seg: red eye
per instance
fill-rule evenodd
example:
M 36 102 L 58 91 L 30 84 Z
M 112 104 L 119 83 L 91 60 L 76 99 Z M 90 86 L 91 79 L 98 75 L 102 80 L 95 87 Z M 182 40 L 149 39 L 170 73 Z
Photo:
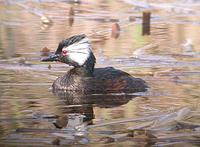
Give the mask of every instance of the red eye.
M 63 55 L 67 55 L 67 51 L 65 50 L 62 51 Z

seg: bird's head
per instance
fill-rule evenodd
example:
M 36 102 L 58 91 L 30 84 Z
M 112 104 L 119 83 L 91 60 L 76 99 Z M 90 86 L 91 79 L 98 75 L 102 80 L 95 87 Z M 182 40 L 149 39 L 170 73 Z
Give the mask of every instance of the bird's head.
M 63 40 L 60 42 L 56 51 L 55 54 L 48 56 L 50 57 L 44 58 L 43 57 L 42 61 L 58 61 L 76 67 L 85 67 L 88 69 L 93 71 L 96 60 L 95 57 L 92 52 L 92 48 L 89 39 L 85 36 L 87 35 L 81 34 L 83 35 L 79 35 L 73 36 L 65 40 Z

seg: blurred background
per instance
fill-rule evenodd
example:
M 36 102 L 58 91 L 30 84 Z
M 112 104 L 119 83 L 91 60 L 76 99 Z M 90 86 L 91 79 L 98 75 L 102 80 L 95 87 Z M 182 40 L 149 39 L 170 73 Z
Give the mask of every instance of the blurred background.
M 166 112 L 170 112 L 183 107 L 188 106 L 194 108 L 193 113 L 198 114 L 200 108 L 199 104 L 200 86 L 200 0 L 194 0 L 92 0 L 31 0 L 0 0 L 0 133 L 1 141 L 8 145 L 14 143 L 23 144 L 27 134 L 13 133 L 17 128 L 33 128 L 50 129 L 54 128 L 53 121 L 46 116 L 52 116 L 54 119 L 65 114 L 78 113 L 83 113 L 87 107 L 87 113 L 92 113 L 92 123 L 98 123 L 104 121 L 112 122 L 113 119 L 126 119 L 149 116 Z M 99 104 L 98 100 L 89 107 L 81 104 L 78 106 L 70 105 L 66 105 L 66 102 L 53 94 L 49 88 L 55 79 L 70 69 L 70 66 L 60 63 L 41 63 L 40 59 L 55 51 L 60 41 L 76 34 L 86 34 L 91 41 L 93 47 L 93 51 L 97 59 L 96 67 L 101 67 L 112 66 L 130 73 L 132 76 L 141 78 L 145 80 L 150 88 L 148 92 L 134 94 L 128 99 L 115 99 L 111 103 Z M 54 138 L 51 133 L 41 133 L 39 136 L 37 131 L 31 134 L 31 138 L 38 138 L 32 142 L 48 144 Z M 142 35 L 142 20 L 143 12 L 151 12 L 150 35 Z M 114 130 L 119 131 L 133 125 L 128 123 L 123 125 L 107 126 L 95 130 Z M 101 133 L 89 134 L 89 139 L 98 138 Z M 199 115 L 190 121 L 199 123 L 200 119 Z M 84 141 L 80 143 L 91 143 L 88 141 Z M 132 143 L 126 142 L 127 146 Z M 174 134 L 179 133 L 174 130 Z M 189 146 L 195 145 L 188 143 Z

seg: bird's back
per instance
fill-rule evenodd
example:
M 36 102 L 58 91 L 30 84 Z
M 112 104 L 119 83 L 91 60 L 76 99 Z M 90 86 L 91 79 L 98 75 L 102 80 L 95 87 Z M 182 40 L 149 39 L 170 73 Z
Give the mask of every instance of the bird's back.
M 102 89 L 103 92 L 108 93 L 117 93 L 122 92 L 126 93 L 139 92 L 146 91 L 147 86 L 145 81 L 139 78 L 135 78 L 133 77 L 129 74 L 121 70 L 116 69 L 112 67 L 108 67 L 104 68 L 98 68 L 94 70 L 94 76 L 95 81 L 99 81 L 94 83 L 98 84 L 97 83 L 101 84 L 96 86 L 100 88 L 99 92 Z
M 121 92 L 126 93 L 141 92 L 146 91 L 147 86 L 146 85 L 145 81 L 141 79 L 132 77 L 132 76 L 125 72 L 111 67 L 107 67 L 105 68 L 95 68 L 93 74 L 93 76 L 86 76 L 88 75 L 83 73 L 85 72 L 81 70 L 76 71 L 75 69 L 71 69 L 68 73 L 63 76 L 60 77 L 54 82 L 53 87 L 54 90 L 61 90 L 63 89 L 67 91 L 81 91 L 87 94 L 102 93 L 119 93 Z

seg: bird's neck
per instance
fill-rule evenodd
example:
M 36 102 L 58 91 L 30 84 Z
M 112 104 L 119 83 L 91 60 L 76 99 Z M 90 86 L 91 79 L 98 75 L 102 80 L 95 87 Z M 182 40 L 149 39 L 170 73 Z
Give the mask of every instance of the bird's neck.
M 96 59 L 93 53 L 91 51 L 89 58 L 88 58 L 83 66 L 89 73 L 93 74 L 94 69 L 96 61 Z
M 74 67 L 74 69 L 84 72 L 85 74 L 89 76 L 93 76 L 94 69 L 96 61 L 96 59 L 93 53 L 91 52 L 89 57 L 84 64 L 84 65 L 76 67 Z
M 70 70 L 75 74 L 83 77 L 86 76 L 84 77 L 89 77 L 93 76 L 94 69 L 96 61 L 96 59 L 93 53 L 91 52 L 90 56 L 86 61 L 84 65 L 80 66 L 74 66 L 74 68 Z
M 91 71 L 84 67 L 76 67 L 72 68 L 69 72 L 69 75 L 73 77 L 92 77 L 93 76 L 93 72 L 91 72 Z

